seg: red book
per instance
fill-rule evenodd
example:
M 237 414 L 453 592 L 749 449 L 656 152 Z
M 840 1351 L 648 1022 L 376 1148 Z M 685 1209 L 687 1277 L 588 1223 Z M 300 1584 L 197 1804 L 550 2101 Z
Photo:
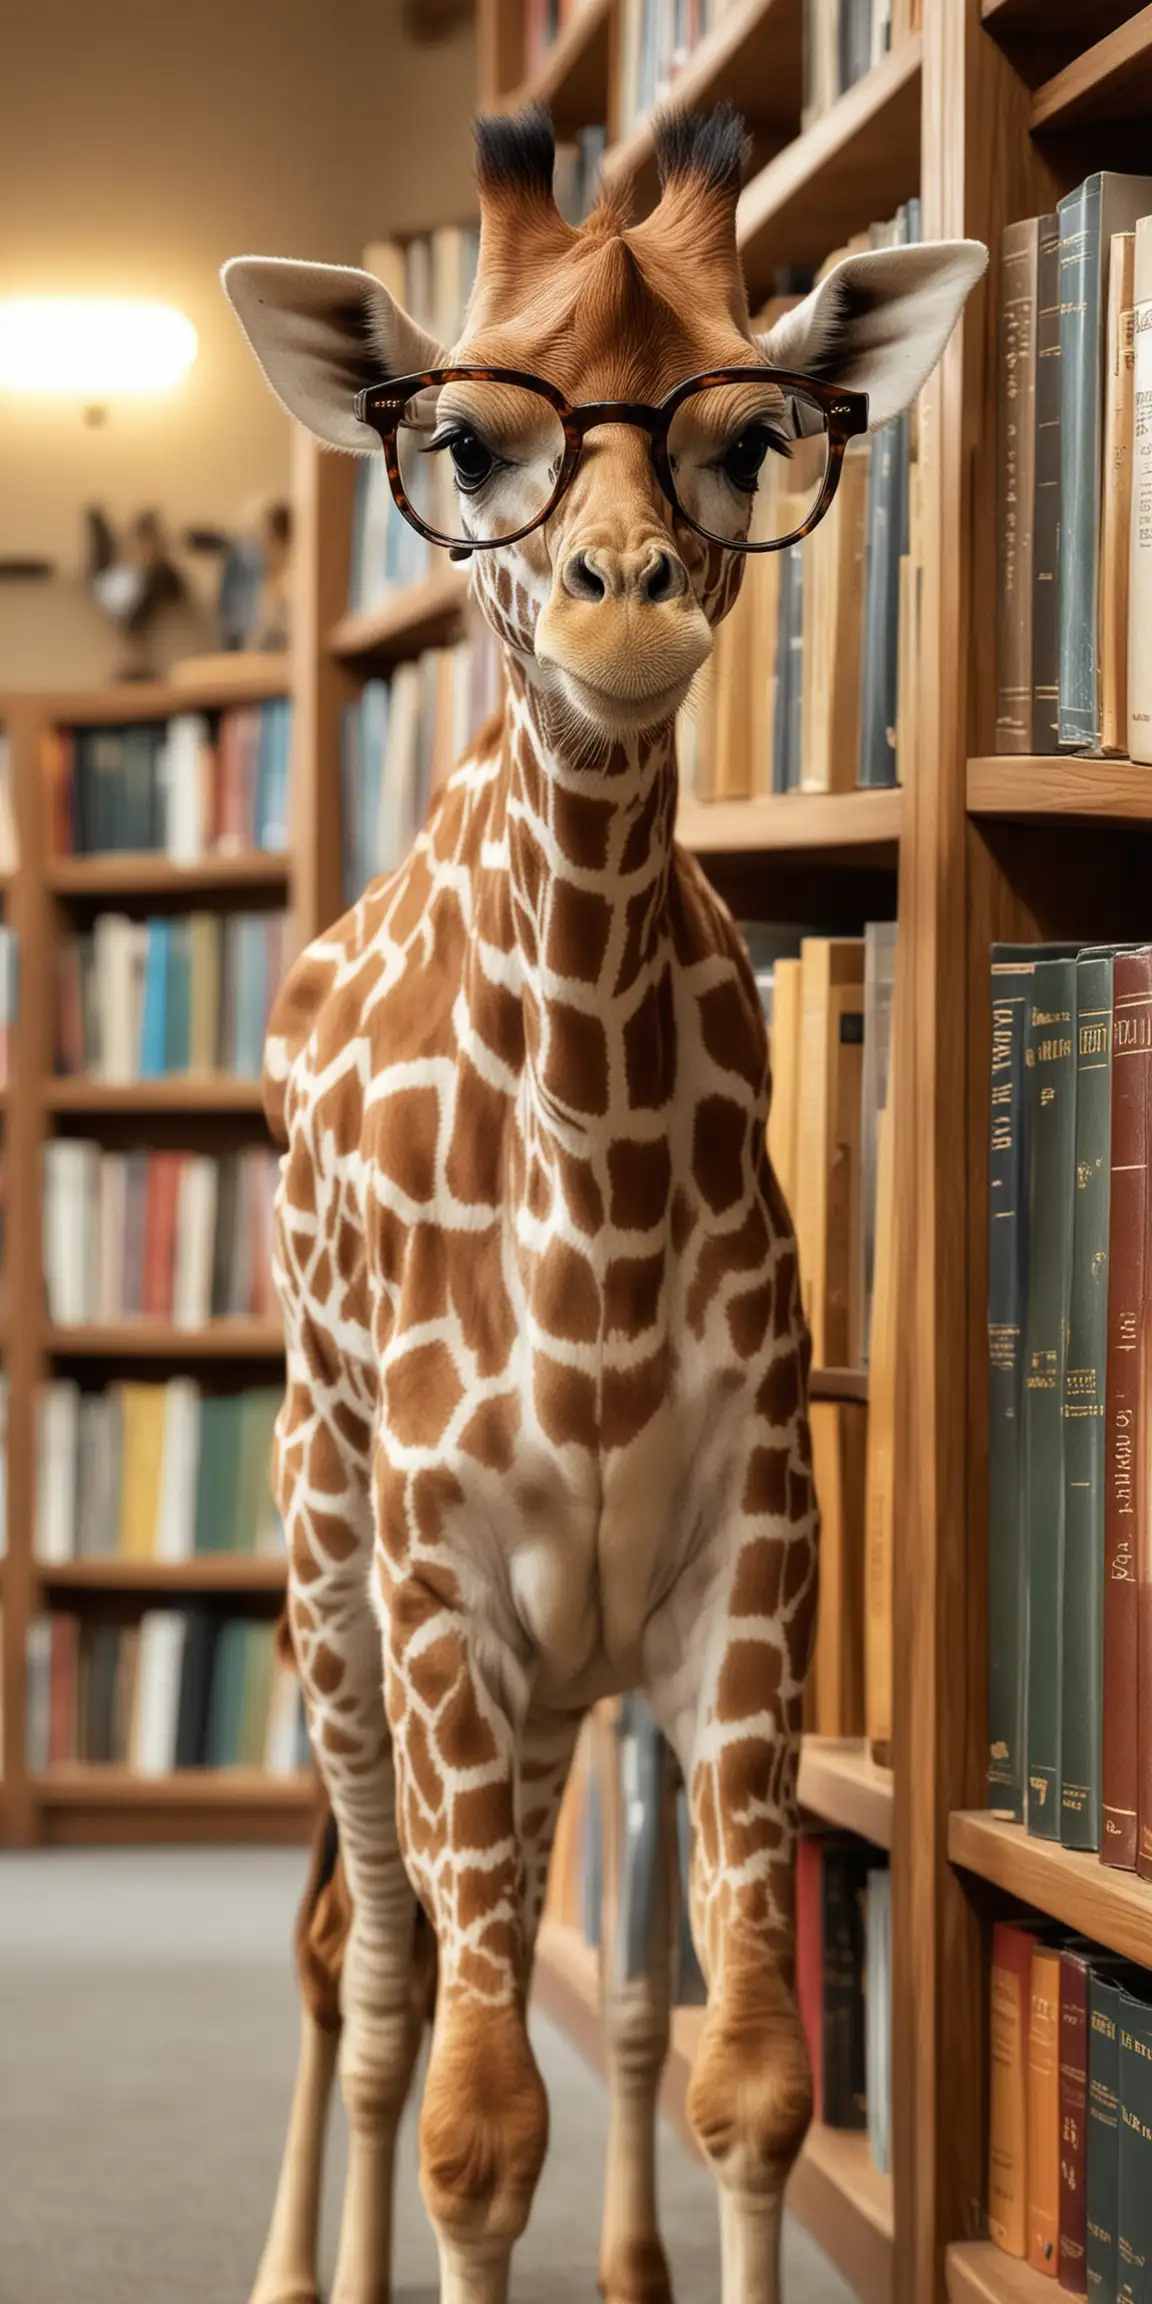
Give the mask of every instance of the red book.
M 49 1764 L 53 1766 L 74 1761 L 77 1755 L 78 1677 L 79 1621 L 75 1615 L 59 1614 L 53 1616 L 51 1624 L 49 1678 L 49 1733 L 48 1754 Z
M 800 1837 L 797 1846 L 796 1891 L 796 1964 L 797 1998 L 811 2064 L 814 2096 L 812 2117 L 819 2122 L 823 2117 L 823 1953 L 822 1936 L 824 1843 L 820 1837 Z
M 221 714 L 217 748 L 216 827 L 216 846 L 233 851 L 245 847 L 244 784 L 244 724 L 246 716 L 243 708 L 236 707 Z
M 1087 2223 L 1086 2161 L 1088 2125 L 1087 2098 L 1088 2004 L 1090 1978 L 1090 1954 L 1071 1948 L 1062 1951 L 1060 1965 L 1059 2051 L 1060 2166 L 1058 2281 L 1064 2292 L 1081 2297 L 1087 2296 L 1086 2257 Z
M 149 1161 L 145 1208 L 145 1234 L 143 1280 L 143 1311 L 147 1315 L 169 1319 L 172 1315 L 175 1269 L 176 1221 L 181 1177 L 189 1155 L 179 1152 L 159 1151 L 152 1154 Z
M 1106 1416 L 1105 1548 L 1102 1773 L 1102 1861 L 1119 1868 L 1134 1869 L 1137 1861 L 1138 1758 L 1137 1701 L 1139 1644 L 1137 1583 L 1143 1474 L 1148 1106 L 1152 1075 L 1152 950 L 1116 954 L 1114 965 L 1111 1178 Z

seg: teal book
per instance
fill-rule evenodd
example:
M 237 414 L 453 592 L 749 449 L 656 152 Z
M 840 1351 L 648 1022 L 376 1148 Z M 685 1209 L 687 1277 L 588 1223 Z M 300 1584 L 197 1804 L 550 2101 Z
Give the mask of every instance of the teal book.
M 1122 1987 L 1119 1994 L 1120 2087 L 1118 2245 L 1117 2304 L 1149 2304 L 1152 2299 L 1152 2004 Z
M 165 1069 L 170 1075 L 186 1072 L 190 1066 L 191 1000 L 191 939 L 187 918 L 172 921 L 168 968 L 168 985 L 165 1024 Z
M 1094 1970 L 1089 1981 L 1088 2016 L 1088 2125 L 1086 2195 L 1086 2291 L 1093 2304 L 1116 2304 L 1118 2281 L 1119 2129 L 1119 1982 L 1105 1970 Z
M 1027 1283 L 1028 1172 L 1024 1050 L 1036 948 L 996 944 L 991 953 L 991 1058 L 987 1328 L 989 1361 L 989 1483 L 988 1806 L 1021 1822 L 1024 1815 L 1026 1572 L 1024 1555 L 1022 1365 Z
M 235 1766 L 240 1756 L 248 1646 L 249 1622 L 243 1618 L 234 1618 L 222 1623 L 213 1658 L 207 1724 L 205 1763 L 211 1767 Z
M 909 526 L 910 418 L 907 412 L 879 429 L 873 440 L 866 527 L 858 782 L 862 786 L 890 786 L 896 784 L 896 734 L 898 697 L 900 560 L 908 550 Z M 918 242 L 921 236 L 920 201 L 914 198 L 901 207 L 886 243 L 898 246 Z
M 1025 1053 L 1031 1141 L 1028 1304 L 1024 1360 L 1026 1525 L 1028 1584 L 1026 1763 L 1026 1817 L 1030 1834 L 1060 1840 L 1062 1633 L 1065 1494 L 1063 1415 L 1072 1258 L 1076 1133 L 1076 962 L 1071 959 L 1038 960 L 1033 977 Z
M 168 1068 L 166 1054 L 170 967 L 174 923 L 169 918 L 153 918 L 148 921 L 141 1037 L 140 1073 L 141 1079 L 155 1079 L 164 1076 Z
M 1107 308 L 1110 244 L 1113 233 L 1134 231 L 1137 220 L 1152 209 L 1152 177 L 1121 175 L 1106 171 L 1093 174 L 1059 203 L 1060 247 L 1059 263 L 1061 412 L 1060 435 L 1061 470 L 1059 740 L 1064 748 L 1091 750 L 1099 748 L 1101 722 L 1098 643 L 1104 351 L 1102 342 Z
M 236 1396 L 204 1396 L 201 1400 L 199 1457 L 194 1532 L 195 1554 L 229 1551 L 234 1518 L 236 1488 L 239 1476 L 240 1406 Z
M 1111 1042 L 1113 962 L 1111 952 L 1087 951 L 1077 961 L 1075 1160 L 1072 1265 L 1064 1404 L 1065 1500 L 1061 1739 L 1061 1839 L 1067 1847 L 1093 1851 L 1100 1847 L 1106 1387 L 1111 1136 Z

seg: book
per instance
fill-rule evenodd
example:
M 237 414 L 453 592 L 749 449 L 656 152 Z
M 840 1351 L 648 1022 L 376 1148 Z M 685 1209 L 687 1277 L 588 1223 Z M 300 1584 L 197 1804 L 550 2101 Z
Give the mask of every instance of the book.
M 1086 2296 L 1086 2224 L 1088 2124 L 1088 2005 L 1091 1977 L 1091 1953 L 1077 1946 L 1065 1946 L 1059 1956 L 1059 2206 L 1057 2272 L 1060 2288 L 1073 2296 Z
M 1100 681 L 1101 749 L 1108 754 L 1124 754 L 1128 744 L 1128 641 L 1134 387 L 1134 232 L 1119 232 L 1111 237 L 1104 347 L 1106 363 L 1100 557 Z
M 1060 231 L 1059 217 L 1052 212 L 1039 218 L 1037 297 L 1033 538 L 1032 675 L 1032 752 L 1051 756 L 1059 751 L 1060 571 L 1062 520 L 1062 479 L 1061 432 L 1062 413 Z
M 869 1854 L 862 1843 L 832 1838 L 824 1845 L 822 1871 L 822 2118 L 829 2127 L 853 2130 L 866 2127 L 863 1908 Z
M 1105 1445 L 1109 1211 L 1111 1172 L 1112 953 L 1086 951 L 1077 960 L 1076 1091 L 1076 1152 L 1072 1260 L 1064 1405 L 1065 1536 L 1061 1716 L 1061 1836 L 1066 1846 L 1096 1851 L 1100 1844 L 1100 1756 L 1105 1487 Z
M 1119 2173 L 1117 2226 L 1118 2304 L 1145 2304 L 1152 2287 L 1152 2008 L 1146 1995 L 1147 1979 L 1141 1978 L 1141 1989 L 1120 1987 L 1118 2001 L 1119 2065 Z
M 900 562 L 909 552 L 909 478 L 911 459 L 911 419 L 906 412 L 873 434 L 868 502 L 864 618 L 861 677 L 859 783 L 865 787 L 895 785 L 898 705 Z M 878 244 L 905 246 L 920 240 L 920 200 L 911 199 L 901 208 L 891 228 L 877 238 Z
M 864 943 L 862 938 L 805 938 L 801 947 L 802 982 L 801 1077 L 797 1155 L 797 1190 L 794 1210 L 805 1309 L 812 1332 L 814 1363 L 818 1366 L 849 1366 L 859 1329 L 857 1237 L 859 1225 Z
M 120 1382 L 86 1395 L 69 1379 L 56 1379 L 38 1395 L 35 1482 L 36 1559 L 47 1564 L 92 1557 L 179 1561 L 203 1549 L 277 1557 L 283 1552 L 283 1531 L 271 1494 L 269 1477 L 274 1426 L 282 1394 L 279 1387 L 248 1386 L 235 1393 L 204 1399 L 194 1380 L 182 1376 L 166 1382 Z M 196 1511 L 204 1485 L 207 1534 L 198 1543 Z
M 1032 979 L 1025 1047 L 1030 1139 L 1029 1228 L 1030 1261 L 1024 1364 L 1026 1536 L 1028 1559 L 1027 1776 L 1026 1816 L 1030 1834 L 1060 1839 L 1061 1716 L 1065 1475 L 1063 1447 L 1063 1416 L 1071 1271 L 1076 1135 L 1076 961 L 1066 958 L 1038 959 Z
M 823 2086 L 823 1839 L 817 1835 L 801 1834 L 797 1843 L 796 1868 L 796 1983 L 797 2001 L 807 2044 L 813 2084 L 813 2118 L 819 2123 L 824 2121 Z
M 1094 174 L 1060 201 L 1061 415 L 1060 699 L 1059 732 L 1062 747 L 1095 750 L 1101 745 L 1102 715 L 1098 634 L 1102 480 L 1103 378 L 1102 339 L 1108 302 L 1113 235 L 1134 230 L 1138 219 L 1152 210 L 1152 176 L 1124 176 L 1106 170 Z
M 832 1738 L 856 1738 L 864 1732 L 865 1493 L 868 1410 L 863 1402 L 812 1401 L 810 1408 L 813 1471 L 821 1512 L 820 1589 L 814 1657 L 814 1733 Z
M 1103 1605 L 1102 1856 L 1108 1864 L 1134 1870 L 1137 1861 L 1138 1751 L 1137 1722 L 1138 1654 L 1137 1593 L 1145 1413 L 1144 1404 L 1147 1180 L 1152 1044 L 1152 951 L 1117 952 L 1113 972 L 1113 1005 L 1109 1275 L 1105 1447 L 1105 1572 Z
M 1026 2129 L 1027 2261 L 1031 2268 L 1053 2278 L 1057 2277 L 1060 2209 L 1060 2156 L 1061 2142 L 1059 2108 L 1060 1999 L 1061 1950 L 1038 1941 L 1031 1945 L 1027 2061 Z
M 1119 2027 L 1120 1979 L 1094 1963 L 1090 1977 L 1088 1999 L 1088 2145 L 1086 2159 L 1086 2227 L 1085 2258 L 1086 2294 L 1098 2304 L 1115 2304 L 1119 2280 L 1118 2236 L 1120 2123 L 1120 2054 Z
M 1148 646 L 1152 624 L 1152 219 L 1151 215 L 1136 222 L 1134 244 L 1133 409 L 1132 486 L 1130 528 L 1128 671 L 1128 750 L 1133 761 L 1152 764 L 1152 649 Z
M 145 1609 L 137 1622 L 89 1621 L 67 1610 L 33 1622 L 27 1640 L 28 1759 L 38 1769 L 72 1765 L 127 1768 L 140 1775 L 162 1780 L 176 1767 L 239 1766 L 285 1774 L 307 1765 L 308 1753 L 298 1682 L 274 1667 L 275 1626 L 263 1619 L 224 1614 L 218 1605 Z
M 1029 1930 L 1015 1923 L 996 1922 L 993 1929 L 990 2010 L 990 2071 L 988 2223 L 991 2238 L 1004 2253 L 1024 2259 L 1029 2243 L 1027 2121 L 1032 1953 L 1037 1940 Z
M 196 1072 L 219 1072 L 258 1079 L 271 1004 L 287 961 L 288 916 L 281 912 L 237 913 L 224 916 L 202 913 L 179 920 L 160 918 L 136 922 L 117 914 L 98 914 L 91 929 L 62 942 L 58 955 L 55 1049 L 55 1071 L 66 1076 L 92 1075 L 117 1084 Z
M 891 2068 L 892 2046 L 891 1970 L 891 1877 L 887 1866 L 876 1866 L 868 1870 L 866 1916 L 866 2084 L 867 2120 L 870 2160 L 880 2175 L 891 2173 Z
M 1002 233 L 998 348 L 999 364 L 999 538 L 997 622 L 996 752 L 1029 754 L 1033 749 L 1033 546 L 1036 490 L 1036 400 L 1038 285 L 1041 218 L 1032 218 L 1009 225 Z
M 896 1492 L 896 1378 L 898 1310 L 894 1100 L 892 1091 L 878 1118 L 876 1238 L 865 1481 L 865 1728 L 873 1760 L 880 1765 L 892 1765 L 894 1650 L 893 1602 Z
M 768 1152 L 776 1178 L 789 1209 L 794 1205 L 797 1177 L 797 1146 L 802 1037 L 802 961 L 781 956 L 775 963 L 770 1042 L 772 1085 L 767 1131 Z
M 44 1145 L 44 1260 L 50 1319 L 67 1325 L 156 1317 L 193 1327 L 212 1317 L 271 1317 L 275 1308 L 270 1265 L 271 1214 L 278 1173 L 277 1155 L 269 1146 L 255 1145 L 216 1158 L 164 1149 L 121 1156 L 85 1139 L 56 1138 Z
M 859 1329 L 853 1358 L 860 1366 L 868 1366 L 876 1246 L 878 1129 L 880 1114 L 887 1104 L 890 1077 L 896 969 L 896 922 L 869 922 L 864 929 L 864 1025 L 861 1100 Z
M 288 780 L 291 751 L 291 703 L 285 698 L 221 710 L 213 724 L 203 715 L 178 715 L 169 721 L 47 732 L 43 748 L 43 771 L 51 796 L 51 820 L 56 854 L 165 853 L 180 863 L 192 863 L 216 849 L 282 851 L 287 847 Z

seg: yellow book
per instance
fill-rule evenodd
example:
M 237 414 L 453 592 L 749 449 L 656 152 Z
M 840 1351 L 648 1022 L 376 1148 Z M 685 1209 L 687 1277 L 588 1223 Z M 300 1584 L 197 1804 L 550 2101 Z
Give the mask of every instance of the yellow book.
M 864 1552 L 866 1451 L 868 1409 L 863 1402 L 840 1402 L 813 1400 L 810 1411 L 815 1484 L 821 1512 L 820 1589 L 815 1655 L 816 1673 L 815 1734 L 837 1738 L 855 1738 L 864 1734 Z
M 808 790 L 848 790 L 856 787 L 863 619 L 865 530 L 869 459 L 867 447 L 846 456 L 834 505 L 804 545 L 803 616 L 803 714 L 804 736 L 802 787 Z
M 120 1473 L 120 1515 L 117 1550 L 122 1557 L 138 1560 L 155 1558 L 162 1467 L 166 1397 L 164 1385 L 148 1383 L 126 1383 L 121 1386 L 122 1442 Z
M 772 1082 L 767 1134 L 769 1158 L 789 1210 L 793 1211 L 795 1195 L 802 1004 L 802 963 L 797 958 L 780 958 L 774 964 L 770 1053 Z
M 189 1069 L 197 1074 L 217 1069 L 219 1058 L 220 947 L 220 916 L 206 912 L 193 912 L 189 920 L 190 957 L 189 980 Z
M 814 1364 L 819 1368 L 852 1365 L 859 1333 L 859 1242 L 864 939 L 860 938 L 807 938 L 801 946 L 802 1002 L 799 1110 L 794 1218 L 797 1230 L 803 1302 L 812 1331 Z

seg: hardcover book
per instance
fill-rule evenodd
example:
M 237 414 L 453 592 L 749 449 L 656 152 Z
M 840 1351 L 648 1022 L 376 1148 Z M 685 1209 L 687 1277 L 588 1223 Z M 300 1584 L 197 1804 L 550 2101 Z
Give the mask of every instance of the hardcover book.
M 1026 1500 L 1028 1567 L 1027 1825 L 1030 1833 L 1044 1838 L 1060 1838 L 1060 1741 L 1064 1528 L 1063 1413 L 1071 1268 L 1076 1135 L 1076 961 L 1062 958 L 1038 960 L 1033 977 L 1025 1052 L 1031 1135 L 1029 1291 L 1024 1362 Z
M 1113 975 L 1113 1026 L 1106 1429 L 1105 1546 L 1103 1622 L 1102 1855 L 1106 1863 L 1133 1870 L 1137 1859 L 1138 1757 L 1137 1712 L 1138 1655 L 1137 1590 L 1145 1419 L 1143 1393 L 1149 1109 L 1152 1078 L 1152 950 L 1116 953 Z
M 1100 1757 L 1105 1441 L 1111 1109 L 1112 953 L 1085 951 L 1077 960 L 1076 1090 L 1076 1151 L 1072 1265 L 1064 1407 L 1065 1531 L 1061 1727 L 1061 1836 L 1065 1846 L 1094 1851 L 1100 1846 Z

